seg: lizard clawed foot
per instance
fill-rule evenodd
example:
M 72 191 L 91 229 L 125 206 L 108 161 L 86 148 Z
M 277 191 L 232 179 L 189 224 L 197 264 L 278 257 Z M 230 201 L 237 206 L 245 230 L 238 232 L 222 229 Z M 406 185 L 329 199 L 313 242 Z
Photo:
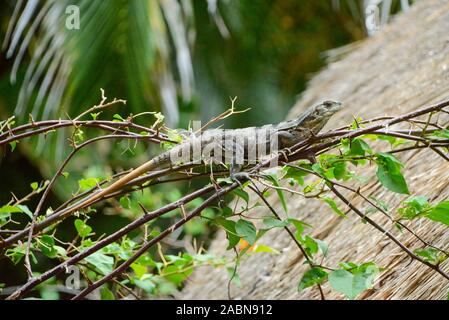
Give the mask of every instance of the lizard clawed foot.
M 285 149 L 279 150 L 280 155 L 281 154 L 282 155 L 286 162 L 288 162 L 289 158 L 287 157 L 292 153 L 291 149 L 287 148 L 283 148 Z

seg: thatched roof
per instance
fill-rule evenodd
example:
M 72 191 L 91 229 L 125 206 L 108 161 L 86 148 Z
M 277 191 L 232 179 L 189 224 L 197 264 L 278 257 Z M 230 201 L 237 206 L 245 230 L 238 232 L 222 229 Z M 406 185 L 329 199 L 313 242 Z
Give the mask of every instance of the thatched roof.
M 328 128 L 350 123 L 353 115 L 360 115 L 364 118 L 404 113 L 449 97 L 449 1 L 426 0 L 418 2 L 406 13 L 400 15 L 389 25 L 375 36 L 360 43 L 342 59 L 332 63 L 324 70 L 314 77 L 306 91 L 292 110 L 291 116 L 297 115 L 308 106 L 325 98 L 341 100 L 347 106 L 328 126 Z M 312 235 L 327 242 L 330 250 L 326 265 L 334 266 L 340 261 L 350 261 L 361 263 L 372 260 L 386 268 L 373 289 L 359 295 L 359 299 L 445 299 L 449 289 L 449 282 L 440 275 L 410 258 L 382 234 L 350 213 L 346 219 L 337 216 L 320 202 L 313 200 L 305 200 L 298 196 L 287 197 L 290 214 L 315 226 Z M 238 270 L 242 284 L 241 288 L 232 283 L 231 293 L 233 298 L 252 299 L 319 299 L 318 290 L 314 288 L 298 293 L 297 284 L 306 268 L 303 264 L 304 259 L 284 230 L 271 230 L 262 238 L 263 242 L 281 251 L 281 255 L 257 254 L 243 261 Z M 431 201 L 447 199 L 449 194 L 449 164 L 427 150 L 405 154 L 400 158 L 406 165 L 405 175 L 412 193 L 428 196 Z M 180 297 L 188 299 L 227 299 L 228 273 L 223 269 L 203 268 L 194 274 Z M 414 230 L 425 239 L 444 249 L 449 250 L 449 229 L 438 223 L 421 220 L 413 225 Z M 365 192 L 387 201 L 392 211 L 403 198 L 386 190 L 375 183 L 371 183 Z M 373 214 L 373 218 L 388 230 L 392 230 L 404 244 L 413 249 L 422 246 L 417 240 L 408 234 L 401 234 L 394 230 L 389 222 L 379 214 Z M 226 242 L 224 234 L 220 233 L 209 250 L 219 255 L 225 252 Z M 343 298 L 326 284 L 323 288 L 327 299 Z M 275 195 L 269 200 L 282 212 L 278 199 Z M 357 199 L 353 203 L 362 208 L 367 207 Z M 262 208 L 258 214 L 268 215 L 268 211 Z M 449 270 L 449 265 L 445 262 L 442 269 Z

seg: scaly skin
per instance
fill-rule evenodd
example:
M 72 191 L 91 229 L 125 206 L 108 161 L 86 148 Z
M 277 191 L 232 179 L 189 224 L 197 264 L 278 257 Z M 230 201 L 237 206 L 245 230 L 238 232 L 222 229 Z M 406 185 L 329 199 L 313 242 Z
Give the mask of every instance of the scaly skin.
M 250 148 L 256 148 L 257 144 L 253 134 L 263 130 L 274 132 L 278 140 L 277 151 L 290 147 L 306 139 L 312 134 L 317 134 L 324 126 L 332 115 L 341 109 L 341 103 L 332 101 L 325 101 L 320 104 L 309 108 L 296 119 L 285 121 L 278 124 L 272 124 L 259 127 L 254 127 L 232 130 L 213 129 L 204 131 L 200 137 L 202 149 L 206 146 L 214 146 L 213 142 L 215 138 L 220 138 L 228 143 L 224 146 L 219 147 L 223 149 L 233 149 L 234 153 L 241 152 L 248 155 Z M 165 165 L 173 165 L 176 163 L 171 163 L 171 155 L 175 154 L 185 148 L 190 149 L 193 140 L 189 139 L 181 144 L 141 165 L 113 183 L 104 189 L 64 209 L 57 214 L 49 217 L 42 222 L 36 224 L 33 231 L 35 233 L 67 216 L 88 206 L 122 188 L 129 182 L 147 172 Z M 28 234 L 30 228 L 27 228 L 0 242 L 0 249 L 8 246 Z M 231 163 L 231 176 L 239 180 L 238 176 L 241 164 L 235 163 L 234 158 L 224 160 L 224 163 Z M 187 160 L 208 161 L 202 151 L 198 160 L 191 157 Z M 239 144 L 236 140 L 243 137 L 243 145 Z M 268 144 L 272 141 L 267 140 L 261 144 Z M 223 161 L 219 158 L 218 162 Z

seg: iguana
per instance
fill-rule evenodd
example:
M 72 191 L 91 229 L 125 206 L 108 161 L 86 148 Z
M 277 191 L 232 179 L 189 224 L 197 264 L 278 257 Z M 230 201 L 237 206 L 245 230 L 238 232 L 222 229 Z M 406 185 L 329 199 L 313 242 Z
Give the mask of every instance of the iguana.
M 265 150 L 272 152 L 278 151 L 292 146 L 317 133 L 322 129 L 332 115 L 341 109 L 342 103 L 333 101 L 325 101 L 308 109 L 295 119 L 284 121 L 277 124 L 270 124 L 260 127 L 249 127 L 241 129 L 228 130 L 224 129 L 213 129 L 207 130 L 192 138 L 155 157 L 141 165 L 99 192 L 73 206 L 71 212 L 87 206 L 119 189 L 132 180 L 149 171 L 169 165 L 174 165 L 173 158 L 177 158 L 179 162 L 207 161 L 211 158 L 216 157 L 216 143 L 222 143 L 221 147 L 223 155 L 220 159 L 212 159 L 213 162 L 227 163 L 231 165 L 231 178 L 236 179 L 242 177 L 239 173 L 241 166 L 249 160 L 258 160 L 258 158 L 247 159 L 247 154 L 258 154 L 250 151 L 265 144 Z M 195 156 L 193 151 L 192 140 L 196 140 L 200 152 Z M 261 132 L 267 134 L 265 139 L 257 139 Z M 186 158 L 182 156 L 182 151 L 190 151 Z M 224 154 L 231 149 L 229 160 Z M 207 148 L 211 152 L 205 155 L 203 150 Z M 269 149 L 274 145 L 278 145 L 276 150 Z M 273 145 L 272 137 L 278 139 Z M 244 159 L 241 162 L 237 161 L 239 157 Z M 239 145 L 239 141 L 243 141 L 243 145 Z
M 129 182 L 149 171 L 167 166 L 174 165 L 174 158 L 186 161 L 213 162 L 231 164 L 231 178 L 238 180 L 246 178 L 245 172 L 239 172 L 243 164 L 249 161 L 258 161 L 257 149 L 264 148 L 270 153 L 283 150 L 296 144 L 319 132 L 324 126 L 332 115 L 341 109 L 341 102 L 325 101 L 319 104 L 309 108 L 297 118 L 275 124 L 271 124 L 260 127 L 251 127 L 233 130 L 217 129 L 210 129 L 190 138 L 169 150 L 151 159 L 96 193 L 64 209 L 57 214 L 49 217 L 43 221 L 35 225 L 34 232 L 42 229 L 63 217 L 88 206 L 120 189 Z M 11 243 L 27 234 L 28 228 L 5 239 L 5 243 Z M 188 158 L 182 156 L 182 151 L 193 151 L 197 146 L 197 154 L 185 152 Z M 222 150 L 224 154 L 228 153 L 231 157 L 217 156 L 217 151 Z M 252 159 L 248 156 L 252 154 L 257 156 Z M 206 148 L 210 152 L 205 154 Z M 275 149 L 271 148 L 274 144 Z

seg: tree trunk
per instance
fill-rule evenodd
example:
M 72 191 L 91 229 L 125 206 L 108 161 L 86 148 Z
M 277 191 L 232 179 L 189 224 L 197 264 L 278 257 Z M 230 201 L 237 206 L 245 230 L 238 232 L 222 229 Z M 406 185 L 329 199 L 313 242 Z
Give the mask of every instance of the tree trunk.
M 398 15 L 394 21 L 373 37 L 351 46 L 351 50 L 339 54 L 340 60 L 332 62 L 321 72 L 312 79 L 307 89 L 292 110 L 290 117 L 297 115 L 307 107 L 326 98 L 343 102 L 345 109 L 332 119 L 324 130 L 351 123 L 354 115 L 366 119 L 386 115 L 397 115 L 449 98 L 449 1 L 428 0 L 417 2 L 408 12 Z M 320 201 L 304 199 L 297 195 L 290 196 L 286 193 L 290 216 L 310 223 L 314 228 L 311 232 L 311 236 L 325 241 L 329 246 L 329 253 L 325 265 L 336 267 L 340 261 L 361 263 L 372 260 L 385 269 L 375 283 L 375 287 L 359 295 L 358 299 L 444 299 L 449 291 L 449 281 L 417 261 L 413 261 L 396 245 L 368 224 L 364 224 L 353 212 L 348 211 L 348 219 L 339 217 Z M 304 258 L 284 230 L 276 228 L 264 235 L 260 241 L 280 251 L 279 255 L 259 253 L 244 259 L 238 269 L 242 286 L 232 283 L 230 289 L 231 297 L 238 299 L 319 299 L 319 292 L 315 286 L 298 293 L 297 284 L 308 267 L 303 264 Z M 411 194 L 424 195 L 434 202 L 449 198 L 449 164 L 429 150 L 405 152 L 399 159 L 405 164 L 404 174 L 407 180 Z M 205 267 L 196 271 L 179 297 L 186 299 L 227 299 L 229 277 L 225 268 L 214 269 Z M 449 246 L 449 234 L 447 226 L 424 219 L 412 224 L 414 230 L 425 239 L 447 251 Z M 372 179 L 364 190 L 365 194 L 372 195 L 387 202 L 392 213 L 405 197 L 394 194 L 382 187 Z M 393 233 L 411 249 L 422 248 L 422 244 L 409 234 L 397 231 L 387 219 L 378 212 L 369 216 Z M 227 241 L 224 234 L 220 233 L 209 248 L 212 254 L 234 256 L 233 251 L 225 252 Z M 344 298 L 325 284 L 322 288 L 327 299 Z M 275 193 L 269 200 L 279 213 L 284 213 Z M 366 210 L 367 205 L 355 198 L 353 204 Z M 256 214 L 269 215 L 269 211 L 261 206 Z M 447 260 L 442 266 L 443 270 L 449 270 Z

